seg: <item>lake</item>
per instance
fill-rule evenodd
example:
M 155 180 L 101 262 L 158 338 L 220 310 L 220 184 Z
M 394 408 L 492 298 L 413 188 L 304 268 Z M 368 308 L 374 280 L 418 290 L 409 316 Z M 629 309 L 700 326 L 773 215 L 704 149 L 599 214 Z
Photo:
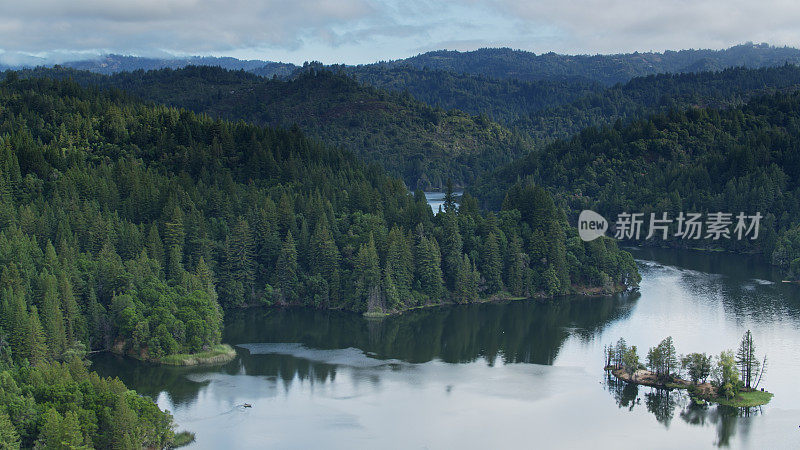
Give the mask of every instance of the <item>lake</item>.
M 119 376 L 128 386 L 156 399 L 160 406 L 172 412 L 179 427 L 196 433 L 194 448 L 511 448 L 531 447 L 700 448 L 719 446 L 735 448 L 797 448 L 800 432 L 800 287 L 780 283 L 780 275 L 754 257 L 687 251 L 633 250 L 643 277 L 640 292 L 607 297 L 565 297 L 552 302 L 529 301 L 430 308 L 380 320 L 367 320 L 356 314 L 305 309 L 250 309 L 227 316 L 224 341 L 237 346 L 238 358 L 225 366 L 206 368 L 173 368 L 156 366 L 104 353 L 93 358 L 93 368 L 103 375 Z M 640 359 L 665 336 L 672 335 L 678 353 L 700 352 L 715 353 L 736 347 L 746 329 L 753 331 L 758 355 L 768 354 L 768 368 L 761 385 L 776 395 L 769 405 L 748 410 L 692 405 L 684 394 L 622 384 L 609 379 L 603 369 L 603 347 L 622 337 L 639 348 Z
M 434 214 L 438 213 L 440 207 L 443 207 L 444 203 L 445 193 L 437 191 L 428 191 L 424 192 L 426 199 L 432 210 Z M 453 191 L 453 192 L 457 199 L 463 195 L 463 191 Z

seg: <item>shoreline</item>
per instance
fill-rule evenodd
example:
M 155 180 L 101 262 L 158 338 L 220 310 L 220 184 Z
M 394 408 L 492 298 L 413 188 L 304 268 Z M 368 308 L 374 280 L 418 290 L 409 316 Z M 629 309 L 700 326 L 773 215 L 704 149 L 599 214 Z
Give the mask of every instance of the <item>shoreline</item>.
M 774 394 L 764 390 L 748 389 L 743 389 L 732 399 L 719 396 L 717 388 L 708 382 L 696 384 L 676 377 L 670 377 L 669 381 L 662 381 L 652 372 L 642 369 L 637 370 L 633 374 L 629 374 L 622 369 L 609 366 L 604 368 L 617 379 L 627 383 L 669 390 L 675 389 L 686 390 L 692 400 L 697 403 L 706 402 L 714 403 L 724 406 L 743 408 L 761 406 L 770 402 Z
M 412 306 L 407 308 L 383 311 L 372 311 L 360 312 L 342 308 L 316 307 L 299 303 L 257 303 L 245 304 L 233 309 L 232 311 L 246 310 L 253 308 L 278 309 L 285 308 L 306 308 L 322 310 L 347 312 L 360 315 L 366 318 L 381 318 L 400 315 L 411 311 L 437 307 L 456 306 L 530 300 L 544 302 L 570 296 L 591 297 L 610 297 L 620 294 L 639 292 L 639 286 L 614 285 L 610 290 L 603 286 L 591 287 L 573 285 L 571 291 L 565 294 L 547 295 L 543 292 L 537 292 L 528 296 L 515 296 L 505 292 L 500 292 L 487 297 L 479 297 L 476 301 L 461 303 L 449 299 L 434 303 L 430 303 Z
M 567 296 L 598 297 L 607 297 L 628 292 L 634 292 L 638 291 L 638 286 L 632 287 L 621 285 L 608 292 L 602 287 L 573 286 L 573 292 L 551 296 L 547 295 L 540 291 L 529 296 L 516 296 L 506 293 L 499 293 L 486 297 L 482 297 L 473 302 L 461 303 L 450 300 L 443 301 L 439 303 L 433 303 L 415 306 L 399 310 L 381 311 L 370 311 L 361 313 L 362 316 L 373 319 L 393 316 L 416 310 L 436 307 L 455 306 L 475 304 L 484 304 L 531 300 L 538 301 L 548 301 Z

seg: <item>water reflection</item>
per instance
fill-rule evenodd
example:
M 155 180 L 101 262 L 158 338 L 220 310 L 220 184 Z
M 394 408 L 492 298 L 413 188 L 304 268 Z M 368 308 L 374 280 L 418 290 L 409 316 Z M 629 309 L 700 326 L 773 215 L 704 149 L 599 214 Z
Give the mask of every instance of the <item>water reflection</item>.
M 452 363 L 467 363 L 484 357 L 491 366 L 498 357 L 505 363 L 523 363 L 552 364 L 564 340 L 571 335 L 589 338 L 609 323 L 626 316 L 641 294 L 635 293 L 602 298 L 567 297 L 556 302 L 519 301 L 502 304 L 485 304 L 435 308 L 414 311 L 380 320 L 365 320 L 354 314 L 332 311 L 323 311 L 295 308 L 239 311 L 226 318 L 225 340 L 231 344 L 262 343 L 301 343 L 317 349 L 358 348 L 378 359 L 396 359 L 413 363 L 421 363 L 437 359 Z
M 356 352 L 379 365 L 387 365 L 389 359 L 418 364 L 437 359 L 449 363 L 465 363 L 483 359 L 491 366 L 499 359 L 504 363 L 552 364 L 566 338 L 573 335 L 585 340 L 609 323 L 627 316 L 639 296 L 638 292 L 603 298 L 569 297 L 557 302 L 512 302 L 504 304 L 485 304 L 423 309 L 380 320 L 366 320 L 356 314 L 300 308 L 272 309 L 253 309 L 235 312 L 226 318 L 225 341 L 237 347 L 238 359 L 213 370 L 230 375 L 246 375 L 277 378 L 286 383 L 309 380 L 321 383 L 335 379 L 337 366 L 355 367 L 340 360 L 322 361 L 314 355 L 314 349 Z M 121 380 L 141 393 L 156 398 L 161 391 L 165 392 L 175 404 L 189 404 L 209 381 L 194 381 L 193 374 L 208 372 L 208 367 L 174 367 L 155 365 L 111 354 L 101 354 L 93 358 L 93 369 L 102 374 L 119 376 Z M 280 351 L 253 351 L 253 343 L 290 343 L 296 345 Z
M 703 427 L 713 427 L 716 431 L 716 439 L 714 445 L 720 447 L 726 447 L 730 445 L 733 437 L 738 430 L 741 437 L 745 438 L 749 430 L 750 422 L 739 419 L 759 415 L 763 412 L 761 407 L 747 408 L 738 408 L 709 404 L 699 404 L 692 401 L 685 392 L 677 390 L 658 389 L 626 383 L 607 373 L 603 385 L 612 396 L 619 407 L 631 411 L 642 406 L 642 396 L 646 410 L 661 424 L 666 428 L 670 427 L 676 413 L 684 423 L 694 426 Z M 645 392 L 640 397 L 640 391 Z
M 795 345 L 800 336 L 800 288 L 781 284 L 779 274 L 749 258 L 728 255 L 656 250 L 636 250 L 643 277 L 641 293 L 604 298 L 567 297 L 551 302 L 526 301 L 423 309 L 380 320 L 368 320 L 350 313 L 304 309 L 254 309 L 236 312 L 226 317 L 225 341 L 236 346 L 238 358 L 225 366 L 205 368 L 180 368 L 156 366 L 107 354 L 94 357 L 94 368 L 102 374 L 118 376 L 131 387 L 158 400 L 160 405 L 173 411 L 180 426 L 198 433 L 198 447 L 318 447 L 321 441 L 340 448 L 395 446 L 402 441 L 404 447 L 517 446 L 525 439 L 533 422 L 538 433 L 546 431 L 558 435 L 558 445 L 571 448 L 618 440 L 620 434 L 630 437 L 617 444 L 621 448 L 649 448 L 663 446 L 667 436 L 673 446 L 747 446 L 749 438 L 767 447 L 786 446 L 800 422 L 800 396 L 794 386 L 800 363 Z M 622 336 L 646 355 L 646 349 L 672 334 L 679 353 L 702 351 L 714 354 L 736 345 L 745 329 L 752 329 L 760 350 L 767 352 L 771 363 L 765 386 L 777 396 L 763 411 L 695 405 L 683 393 L 629 385 L 610 378 L 600 379 L 603 346 Z M 225 430 L 236 430 L 236 445 L 227 443 L 232 434 Z M 253 409 L 237 409 L 243 402 L 256 403 Z

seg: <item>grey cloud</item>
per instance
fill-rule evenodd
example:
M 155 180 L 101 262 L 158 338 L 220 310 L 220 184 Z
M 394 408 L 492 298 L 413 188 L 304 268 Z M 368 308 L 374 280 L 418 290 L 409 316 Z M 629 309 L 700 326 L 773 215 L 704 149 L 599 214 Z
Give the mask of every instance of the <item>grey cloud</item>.
M 330 62 L 366 62 L 365 58 L 385 59 L 407 56 L 422 50 L 445 48 L 465 50 L 488 46 L 507 46 L 540 52 L 551 51 L 566 53 L 602 53 L 689 48 L 721 48 L 747 41 L 800 45 L 800 3 L 784 0 L 570 0 L 447 0 L 434 2 L 422 0 L 83 0 L 25 0 L 4 2 L 0 16 L 0 62 L 28 60 L 58 62 L 77 54 L 112 52 L 146 56 L 210 54 L 255 57 L 283 56 L 297 62 L 316 58 Z
M 28 2 L 14 2 L 3 7 L 4 13 L 0 18 L 0 47 L 9 52 L 35 52 L 45 50 L 129 49 L 134 51 L 167 50 L 177 52 L 211 52 L 250 47 L 271 47 L 298 48 L 304 37 L 320 31 L 331 30 L 335 27 L 350 25 L 369 18 L 375 14 L 373 6 L 365 0 L 328 1 L 324 0 L 265 1 L 243 0 L 150 0 L 131 2 L 100 0 L 80 0 L 67 2 L 54 0 L 36 0 Z
M 774 44 L 797 45 L 800 41 L 800 29 L 796 26 L 800 18 L 800 3 L 782 0 L 747 1 L 743 0 L 679 0 L 675 1 L 653 0 L 604 0 L 542 1 L 488 0 L 484 3 L 495 8 L 501 13 L 527 23 L 545 24 L 561 29 L 563 37 L 558 50 L 566 52 L 605 53 L 640 50 L 694 48 L 703 47 L 720 48 L 746 41 L 768 41 Z

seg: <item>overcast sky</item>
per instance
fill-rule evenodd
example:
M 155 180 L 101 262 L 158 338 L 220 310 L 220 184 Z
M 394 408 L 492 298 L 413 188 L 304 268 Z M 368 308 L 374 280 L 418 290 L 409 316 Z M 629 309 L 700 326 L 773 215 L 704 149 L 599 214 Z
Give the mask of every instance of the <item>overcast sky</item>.
M 301 63 L 308 60 L 351 64 L 401 58 L 436 49 L 470 50 L 482 47 L 510 47 L 533 51 L 589 54 L 693 48 L 723 48 L 748 41 L 800 47 L 800 2 L 793 0 L 465 0 L 442 1 L 396 0 L 282 0 L 0 0 L 0 62 L 8 64 L 37 61 L 58 62 L 109 53 L 149 56 L 211 55 Z

